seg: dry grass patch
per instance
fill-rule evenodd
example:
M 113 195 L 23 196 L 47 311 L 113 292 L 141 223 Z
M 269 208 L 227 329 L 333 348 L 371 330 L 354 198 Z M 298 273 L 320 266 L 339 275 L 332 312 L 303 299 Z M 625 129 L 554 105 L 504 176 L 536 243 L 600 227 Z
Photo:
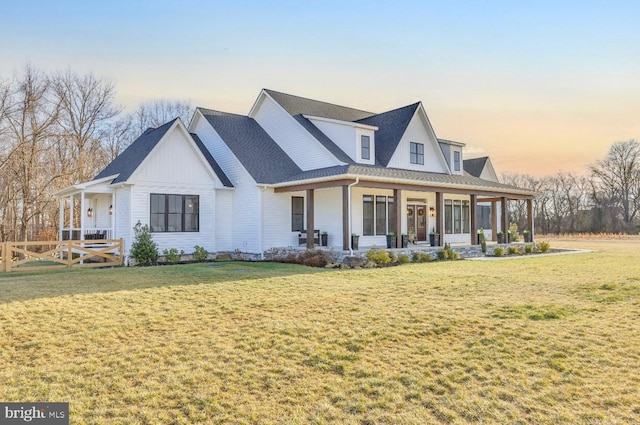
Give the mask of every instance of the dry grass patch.
M 640 273 L 640 255 L 629 241 L 613 241 L 597 253 L 496 262 L 462 262 L 423 264 L 372 270 L 326 271 L 282 264 L 232 263 L 126 269 L 73 271 L 0 276 L 0 364 L 0 398 L 7 401 L 34 400 L 69 401 L 73 423 L 111 424 L 200 423 L 346 424 L 383 423 L 634 423 L 640 416 L 637 401 L 640 379 L 635 372 L 640 366 L 640 343 L 637 339 Z

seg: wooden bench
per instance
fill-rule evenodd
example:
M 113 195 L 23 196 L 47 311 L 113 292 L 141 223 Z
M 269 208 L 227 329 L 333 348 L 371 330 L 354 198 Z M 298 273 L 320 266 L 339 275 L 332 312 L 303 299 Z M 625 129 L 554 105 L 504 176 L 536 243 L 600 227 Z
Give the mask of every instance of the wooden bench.
M 299 234 L 298 238 L 299 244 L 300 245 L 306 245 L 307 243 L 307 232 L 306 230 L 302 230 Z M 320 245 L 320 230 L 314 230 L 313 232 L 314 244 Z

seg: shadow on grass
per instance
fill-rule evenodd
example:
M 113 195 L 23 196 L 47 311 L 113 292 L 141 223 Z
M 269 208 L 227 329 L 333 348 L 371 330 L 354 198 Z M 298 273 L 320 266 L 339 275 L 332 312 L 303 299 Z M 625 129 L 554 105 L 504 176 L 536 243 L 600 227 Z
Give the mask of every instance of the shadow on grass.
M 44 298 L 134 290 L 140 289 L 187 285 L 216 284 L 283 277 L 327 272 L 328 270 L 297 265 L 267 262 L 221 262 L 141 267 L 123 267 L 99 269 L 68 269 L 22 272 L 0 273 L 0 304 Z

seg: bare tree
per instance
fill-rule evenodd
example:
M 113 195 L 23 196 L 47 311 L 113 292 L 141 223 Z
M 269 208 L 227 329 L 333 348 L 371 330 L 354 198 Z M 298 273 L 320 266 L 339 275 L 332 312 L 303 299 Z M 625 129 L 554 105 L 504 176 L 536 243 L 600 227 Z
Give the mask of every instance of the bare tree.
M 178 117 L 187 125 L 193 113 L 193 109 L 189 101 L 169 100 L 165 100 L 161 99 L 142 104 L 132 115 L 133 128 L 137 136 L 141 134 L 149 128 L 155 128 L 169 121 Z
M 115 89 L 113 84 L 89 74 L 81 76 L 69 71 L 55 75 L 53 85 L 60 107 L 59 124 L 62 130 L 60 143 L 68 145 L 67 156 L 64 165 L 69 168 L 65 174 L 71 183 L 86 181 L 94 176 L 98 170 L 99 164 L 102 164 L 101 140 L 108 132 L 110 121 L 120 113 L 121 109 L 114 106 Z
M 44 204 L 51 201 L 50 191 L 52 182 L 60 176 L 51 171 L 49 152 L 55 141 L 55 129 L 59 114 L 59 104 L 52 94 L 50 79 L 27 64 L 22 74 L 14 77 L 8 88 L 4 102 L 2 132 L 6 137 L 7 144 L 4 151 L 5 160 L 3 169 L 5 184 L 12 186 L 10 190 L 11 194 L 10 207 L 13 211 L 4 211 L 13 219 L 14 239 L 25 240 L 29 238 L 28 230 L 30 221 L 43 211 Z
M 611 147 L 606 157 L 590 167 L 593 180 L 593 191 L 592 195 L 596 203 L 605 205 L 611 203 L 620 209 L 622 219 L 625 224 L 631 224 L 636 217 L 640 206 L 640 143 L 634 139 L 626 141 L 614 143 Z

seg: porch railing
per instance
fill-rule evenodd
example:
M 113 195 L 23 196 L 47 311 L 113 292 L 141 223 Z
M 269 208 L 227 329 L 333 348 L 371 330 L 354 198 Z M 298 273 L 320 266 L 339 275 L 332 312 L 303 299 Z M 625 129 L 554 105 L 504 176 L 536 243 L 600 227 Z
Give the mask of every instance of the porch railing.
M 107 239 L 113 239 L 113 229 L 109 228 L 85 228 L 83 232 L 81 228 L 66 228 L 62 230 L 62 240 L 84 240 Z

